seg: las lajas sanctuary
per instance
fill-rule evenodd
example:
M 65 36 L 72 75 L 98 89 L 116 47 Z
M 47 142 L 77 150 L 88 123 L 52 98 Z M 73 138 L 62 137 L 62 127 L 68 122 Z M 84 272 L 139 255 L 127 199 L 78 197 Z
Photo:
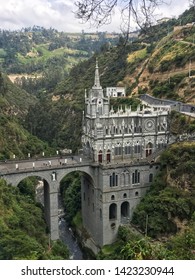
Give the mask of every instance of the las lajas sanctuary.
M 34 159 L 10 162 L 0 164 L 0 171 L 1 175 L 9 184 L 17 186 L 22 180 L 30 176 L 36 176 L 42 178 L 44 186 L 44 208 L 46 220 L 49 228 L 51 239 L 55 240 L 59 238 L 59 231 L 58 200 L 60 189 L 60 182 L 69 173 L 76 171 L 82 172 L 81 188 L 82 200 L 82 215 L 83 225 L 91 238 L 87 239 L 88 244 L 85 244 L 95 252 L 101 247 L 106 244 L 110 244 L 116 240 L 119 225 L 130 223 L 133 212 L 143 196 L 144 196 L 159 168 L 159 164 L 154 160 L 170 141 L 168 123 L 170 106 L 166 105 L 138 106 L 136 111 L 132 112 L 130 107 L 125 109 L 121 107 L 115 112 L 110 106 L 110 97 L 125 96 L 124 88 L 109 88 L 105 96 L 100 83 L 98 65 L 96 61 L 94 85 L 88 93 L 85 93 L 85 111 L 83 117 L 83 133 L 82 137 L 83 151 L 83 157 L 73 156 L 64 158 L 64 164 L 59 164 L 58 160 L 55 158 L 49 160 L 49 167 L 45 162 L 44 158 L 37 160 L 35 165 Z
M 83 178 L 82 187 L 82 213 L 84 226 L 94 239 L 96 244 L 101 246 L 113 242 L 116 238 L 119 224 L 129 223 L 134 209 L 146 192 L 159 168 L 157 163 L 150 164 L 152 156 L 159 153 L 162 149 L 166 147 L 169 140 L 169 130 L 168 119 L 170 106 L 162 106 L 150 107 L 138 106 L 136 111 L 132 112 L 130 107 L 123 108 L 119 107 L 116 113 L 110 106 L 110 96 L 105 96 L 100 83 L 98 64 L 96 60 L 94 86 L 87 92 L 85 92 L 85 110 L 83 118 L 83 134 L 82 139 L 84 155 L 92 160 L 97 167 L 94 173 L 94 178 L 89 179 Z

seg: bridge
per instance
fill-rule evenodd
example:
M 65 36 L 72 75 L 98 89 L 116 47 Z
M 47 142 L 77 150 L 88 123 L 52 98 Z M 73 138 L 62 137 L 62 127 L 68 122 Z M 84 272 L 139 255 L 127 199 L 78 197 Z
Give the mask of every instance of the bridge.
M 50 235 L 52 240 L 56 240 L 59 238 L 58 219 L 58 199 L 60 188 L 60 183 L 63 178 L 70 173 L 76 171 L 82 172 L 81 192 L 82 194 L 82 209 L 83 223 L 85 227 L 90 234 L 94 243 L 101 247 L 103 245 L 112 242 L 116 237 L 116 230 L 121 223 L 128 223 L 133 211 L 133 209 L 147 190 L 152 179 L 158 170 L 158 164 L 151 163 L 154 158 L 149 157 L 148 160 L 144 159 L 124 160 L 118 160 L 104 164 L 95 162 L 80 156 L 74 156 L 59 158 L 55 157 L 51 158 L 41 158 L 36 160 L 31 158 L 26 160 L 11 160 L 0 163 L 0 175 L 8 184 L 16 186 L 24 179 L 33 176 L 43 179 L 44 189 L 44 208 L 46 221 L 50 229 Z M 102 220 L 107 223 L 106 227 L 112 227 L 111 233 L 106 235 L 100 231 L 100 224 Z M 112 183 L 116 184 L 110 189 L 110 176 L 112 176 Z M 133 177 L 136 171 L 137 182 L 133 182 Z M 128 198 L 131 202 L 132 211 L 127 201 Z M 128 190 L 128 184 L 131 184 L 131 190 Z M 116 208 L 117 203 L 121 207 Z M 145 182 L 144 184 L 140 185 L 140 182 Z M 92 210 L 90 213 L 89 206 Z M 107 214 L 102 214 L 106 211 Z M 120 186 L 122 186 L 122 193 Z M 112 202 L 110 209 L 110 202 Z M 149 171 L 150 179 L 148 176 Z
M 45 217 L 48 225 L 50 229 L 50 235 L 52 240 L 55 240 L 59 238 L 58 225 L 58 197 L 59 193 L 60 181 L 68 174 L 75 171 L 80 171 L 90 177 L 94 177 L 94 173 L 89 161 L 83 161 L 83 158 L 76 156 L 61 158 L 52 157 L 54 158 L 48 158 L 21 160 L 12 160 L 0 163 L 0 174 L 1 178 L 5 179 L 7 183 L 16 186 L 24 179 L 33 176 L 35 176 L 42 179 L 44 183 L 44 201 Z
M 156 98 L 148 94 L 143 94 L 139 97 L 143 104 L 155 107 L 159 107 L 160 105 L 161 109 L 163 106 L 164 108 L 169 107 L 173 110 L 177 111 L 181 113 L 192 117 L 195 118 L 195 105 L 183 103 L 182 102 L 173 100 Z

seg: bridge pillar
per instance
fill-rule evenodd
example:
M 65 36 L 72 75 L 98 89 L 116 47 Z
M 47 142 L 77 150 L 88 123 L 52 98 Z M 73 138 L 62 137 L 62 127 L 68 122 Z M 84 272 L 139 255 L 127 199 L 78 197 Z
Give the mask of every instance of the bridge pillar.
M 59 235 L 58 216 L 58 201 L 59 183 L 56 181 L 50 181 L 47 183 L 48 182 L 44 182 L 44 194 L 45 192 L 44 199 L 44 204 L 45 214 L 46 220 L 50 230 L 50 236 L 51 240 L 55 240 L 59 239 Z

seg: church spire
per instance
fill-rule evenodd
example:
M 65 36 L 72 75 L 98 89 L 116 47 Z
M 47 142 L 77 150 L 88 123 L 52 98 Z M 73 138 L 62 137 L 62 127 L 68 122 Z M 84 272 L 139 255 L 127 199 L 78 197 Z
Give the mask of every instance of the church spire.
M 95 75 L 94 84 L 93 89 L 102 89 L 101 85 L 100 85 L 99 70 L 98 64 L 98 60 L 96 58 L 96 62 Z

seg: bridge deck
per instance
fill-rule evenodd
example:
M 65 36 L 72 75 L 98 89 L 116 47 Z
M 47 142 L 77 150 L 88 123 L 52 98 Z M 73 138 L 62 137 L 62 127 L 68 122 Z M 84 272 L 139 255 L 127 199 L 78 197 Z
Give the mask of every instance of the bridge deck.
M 12 174 L 19 173 L 24 173 L 40 171 L 49 170 L 59 169 L 72 168 L 77 168 L 85 166 L 102 166 L 100 167 L 104 169 L 111 168 L 115 168 L 117 164 L 120 168 L 120 166 L 140 165 L 151 163 L 155 157 L 156 153 L 154 153 L 153 157 L 152 155 L 147 158 L 141 159 L 134 159 L 114 160 L 108 163 L 100 163 L 94 162 L 88 159 L 76 156 L 75 156 L 68 158 L 54 158 L 42 159 L 44 158 L 33 160 L 35 159 L 21 160 L 10 160 L 6 162 L 0 162 L 0 175 Z

